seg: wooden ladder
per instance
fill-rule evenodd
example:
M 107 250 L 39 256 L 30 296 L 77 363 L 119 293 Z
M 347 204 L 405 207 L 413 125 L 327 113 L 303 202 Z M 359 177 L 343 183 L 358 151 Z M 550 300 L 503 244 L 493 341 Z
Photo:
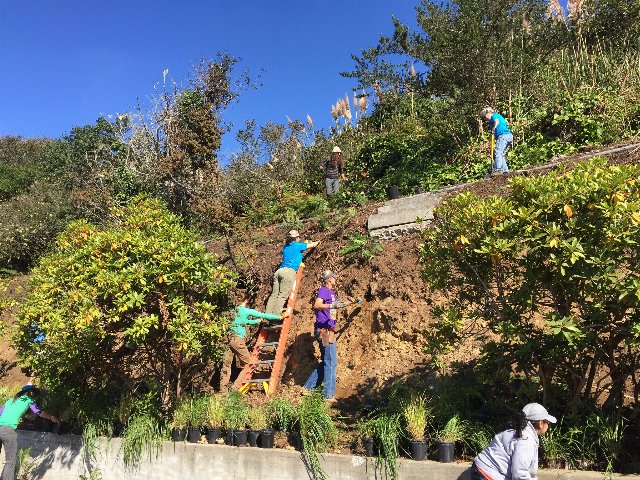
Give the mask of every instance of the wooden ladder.
M 265 394 L 272 395 L 276 390 L 279 383 L 283 359 L 296 301 L 304 269 L 304 262 L 297 270 L 296 276 L 287 301 L 285 315 L 281 324 L 275 323 L 261 327 L 257 340 L 252 352 L 250 361 L 243 368 L 234 383 L 234 387 L 244 394 L 255 386 L 262 386 Z

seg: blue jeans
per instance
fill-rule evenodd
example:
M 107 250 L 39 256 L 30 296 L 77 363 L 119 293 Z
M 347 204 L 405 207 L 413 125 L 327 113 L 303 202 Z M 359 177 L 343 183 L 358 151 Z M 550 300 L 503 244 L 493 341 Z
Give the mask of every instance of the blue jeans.
M 498 136 L 496 140 L 495 148 L 494 153 L 494 161 L 493 165 L 492 172 L 509 172 L 506 160 L 506 155 L 511 146 L 513 139 L 513 134 L 504 134 Z
M 340 180 L 338 179 L 325 178 L 326 193 L 328 196 L 339 193 L 339 188 Z
M 321 361 L 311 373 L 304 386 L 308 391 L 317 388 L 320 384 L 324 384 L 324 398 L 334 398 L 336 383 L 337 361 L 337 346 L 336 342 L 330 343 L 325 347 L 317 334 L 316 336 L 320 349 L 321 357 Z

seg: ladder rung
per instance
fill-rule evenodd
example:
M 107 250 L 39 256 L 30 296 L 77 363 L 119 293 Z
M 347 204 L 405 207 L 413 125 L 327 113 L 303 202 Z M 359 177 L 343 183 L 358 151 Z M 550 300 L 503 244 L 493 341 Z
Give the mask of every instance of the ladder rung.
M 242 382 L 243 384 L 252 383 L 257 383 L 270 382 L 270 378 L 261 378 L 263 379 L 258 378 L 257 379 L 253 379 L 245 380 Z
M 261 343 L 254 345 L 257 347 L 273 347 L 278 345 L 280 343 L 278 342 L 264 342 L 266 343 Z
M 262 360 L 258 361 L 248 362 L 249 365 L 254 365 L 269 364 L 273 364 L 274 362 L 274 360 Z
M 279 330 L 282 329 L 282 325 L 274 325 L 270 326 L 267 326 L 262 328 L 262 330 L 269 331 Z

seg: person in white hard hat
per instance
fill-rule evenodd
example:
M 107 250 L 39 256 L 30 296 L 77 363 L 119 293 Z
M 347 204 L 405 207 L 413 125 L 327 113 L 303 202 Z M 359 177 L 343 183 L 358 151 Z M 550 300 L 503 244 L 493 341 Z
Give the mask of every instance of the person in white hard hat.
M 300 233 L 296 230 L 292 230 L 288 232 L 286 242 L 282 251 L 282 261 L 275 273 L 273 277 L 273 289 L 266 306 L 266 313 L 271 314 L 280 314 L 283 307 L 288 297 L 296 277 L 296 273 L 303 259 L 302 255 L 305 251 L 316 247 L 319 242 L 300 242 Z
M 488 446 L 478 454 L 473 463 L 471 470 L 471 480 L 531 480 L 537 478 L 539 437 L 547 432 L 550 423 L 556 424 L 557 419 L 549 414 L 545 407 L 537 403 L 529 403 L 514 418 L 513 427 L 496 435 Z
M 325 180 L 326 194 L 329 196 L 333 195 L 339 192 L 340 180 L 346 180 L 345 167 L 341 149 L 337 146 L 333 146 L 331 157 L 326 158 L 321 166 L 325 174 Z

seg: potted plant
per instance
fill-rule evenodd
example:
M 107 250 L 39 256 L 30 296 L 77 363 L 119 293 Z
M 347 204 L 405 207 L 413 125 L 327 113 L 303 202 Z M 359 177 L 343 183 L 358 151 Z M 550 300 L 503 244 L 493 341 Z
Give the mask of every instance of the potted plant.
M 223 410 L 223 424 L 227 434 L 226 443 L 229 445 L 241 446 L 247 444 L 247 432 L 245 428 L 248 420 L 248 409 L 244 397 L 237 391 L 233 391 L 228 394 Z
M 264 407 L 254 407 L 249 410 L 249 424 L 248 439 L 250 446 L 254 447 L 258 446 L 258 442 L 260 438 L 262 432 L 267 426 L 267 416 Z
M 414 460 L 420 461 L 426 459 L 427 445 L 424 436 L 429 418 L 430 414 L 430 410 L 427 406 L 427 399 L 423 396 L 420 395 L 412 397 L 408 403 L 404 406 L 402 412 L 406 429 L 410 442 L 411 457 Z
M 364 452 L 366 457 L 372 457 L 376 455 L 376 450 L 374 447 L 374 425 L 372 419 L 366 419 L 358 422 L 358 430 Z
M 174 411 L 170 426 L 172 429 L 172 437 L 173 441 L 184 441 L 187 435 L 187 426 L 189 422 L 190 412 L 190 400 L 186 398 L 181 398 L 178 402 Z
M 216 394 L 207 398 L 205 426 L 207 427 L 207 442 L 211 444 L 215 443 L 221 436 L 221 429 L 224 418 L 224 402 L 220 395 Z
M 438 461 L 445 463 L 453 462 L 455 450 L 455 443 L 464 440 L 466 429 L 466 424 L 456 413 L 436 435 L 436 439 L 438 455 Z
M 206 418 L 207 398 L 203 396 L 195 396 L 190 398 L 189 407 L 189 426 L 187 436 L 188 443 L 197 443 L 201 437 L 201 427 L 206 423 Z
M 298 413 L 294 404 L 288 399 L 284 397 L 274 397 L 267 405 L 266 410 L 269 426 L 272 428 L 266 428 L 261 434 L 261 442 L 262 448 L 272 448 L 274 443 L 274 429 L 280 432 L 285 436 L 290 433 L 298 422 Z

